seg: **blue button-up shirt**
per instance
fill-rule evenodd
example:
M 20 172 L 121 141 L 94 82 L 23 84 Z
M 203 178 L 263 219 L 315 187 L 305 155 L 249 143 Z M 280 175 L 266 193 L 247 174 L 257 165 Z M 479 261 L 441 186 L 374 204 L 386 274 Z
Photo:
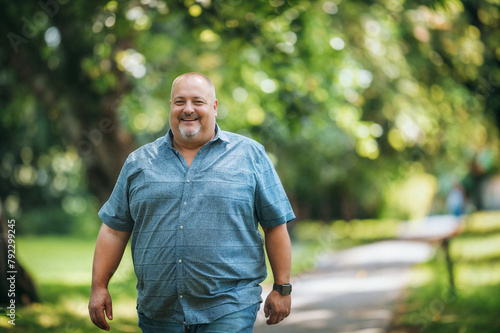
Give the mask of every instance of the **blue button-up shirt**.
M 262 145 L 248 138 L 233 133 L 222 131 L 216 124 L 216 136 L 199 150 L 189 168 L 181 154 L 172 148 L 172 132 L 132 152 L 125 162 L 111 196 L 99 212 L 99 217 L 110 228 L 123 231 L 132 231 L 131 249 L 137 281 L 138 301 L 138 310 L 146 316 L 157 321 L 183 323 L 187 325 L 209 323 L 225 315 L 245 308 L 262 301 L 260 284 L 267 275 L 262 236 L 258 229 L 258 222 L 264 227 L 273 227 L 287 222 L 295 218 L 289 202 L 277 174 Z

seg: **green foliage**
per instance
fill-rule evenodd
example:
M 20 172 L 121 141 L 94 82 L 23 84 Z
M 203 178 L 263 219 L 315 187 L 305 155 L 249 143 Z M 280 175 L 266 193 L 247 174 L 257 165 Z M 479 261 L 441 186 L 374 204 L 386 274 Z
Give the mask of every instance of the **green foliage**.
M 120 162 L 99 150 L 98 144 L 83 149 L 82 144 L 103 119 L 117 119 L 119 124 L 113 132 L 118 139 L 131 133 L 137 147 L 163 135 L 168 128 L 170 83 L 178 74 L 199 70 L 214 80 L 220 104 L 218 121 L 223 129 L 239 132 L 263 143 L 271 155 L 299 217 L 327 220 L 385 216 L 404 218 L 412 212 L 391 209 L 392 186 L 414 175 L 416 170 L 435 176 L 441 186 L 437 193 L 444 196 L 454 178 L 460 179 L 468 173 L 471 160 L 488 151 L 496 158 L 485 169 L 495 170 L 498 142 L 497 130 L 492 120 L 499 115 L 500 97 L 497 91 L 500 80 L 499 5 L 492 1 L 441 0 L 437 1 L 241 1 L 128 1 L 58 1 L 59 5 L 43 23 L 35 20 L 45 12 L 37 2 L 5 5 L 0 26 L 6 38 L 0 52 L 0 114 L 1 130 L 0 196 L 9 202 L 9 215 L 17 217 L 26 212 L 43 212 L 42 207 L 61 207 L 72 219 L 57 213 L 46 221 L 59 220 L 55 225 L 96 218 L 77 210 L 67 197 L 85 207 L 95 207 L 95 200 L 88 195 L 89 188 L 101 203 L 110 193 Z M 125 145 L 103 135 L 104 144 L 114 151 Z M 70 165 L 62 171 L 56 163 L 44 163 L 70 156 Z M 117 164 L 108 173 L 101 170 L 113 162 Z M 25 39 L 16 44 L 12 34 Z M 27 27 L 23 17 L 33 24 Z M 25 35 L 31 26 L 33 34 Z

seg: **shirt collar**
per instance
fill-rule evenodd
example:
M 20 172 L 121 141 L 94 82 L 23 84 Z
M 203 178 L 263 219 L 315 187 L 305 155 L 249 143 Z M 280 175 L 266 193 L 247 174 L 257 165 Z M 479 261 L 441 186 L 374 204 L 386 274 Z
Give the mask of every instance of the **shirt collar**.
M 213 140 L 212 141 L 219 139 L 227 143 L 231 142 L 230 141 L 228 136 L 227 133 L 220 129 L 220 128 L 216 122 L 215 126 L 215 130 L 216 134 Z
M 222 130 L 220 128 L 216 122 L 215 127 L 215 137 L 209 142 L 214 142 L 218 140 L 219 139 L 224 142 L 228 143 L 230 142 L 229 138 L 226 133 Z M 172 147 L 173 141 L 173 133 L 171 129 L 169 129 L 169 130 L 165 136 L 165 142 L 167 146 Z

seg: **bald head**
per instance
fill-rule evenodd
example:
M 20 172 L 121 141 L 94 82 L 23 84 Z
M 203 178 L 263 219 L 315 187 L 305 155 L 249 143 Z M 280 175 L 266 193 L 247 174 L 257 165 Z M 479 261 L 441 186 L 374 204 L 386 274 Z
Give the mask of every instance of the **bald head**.
M 173 81 L 171 90 L 171 94 L 170 99 L 172 99 L 173 92 L 174 88 L 177 83 L 185 78 L 190 77 L 197 77 L 201 78 L 207 82 L 211 88 L 211 96 L 215 102 L 216 98 L 216 97 L 214 85 L 210 78 L 200 73 L 192 72 L 190 73 L 186 73 L 179 76 Z

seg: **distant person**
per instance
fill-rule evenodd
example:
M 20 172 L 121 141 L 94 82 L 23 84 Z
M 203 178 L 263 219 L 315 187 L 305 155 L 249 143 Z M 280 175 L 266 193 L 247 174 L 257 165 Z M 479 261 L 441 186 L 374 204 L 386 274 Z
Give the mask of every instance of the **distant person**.
M 465 208 L 465 193 L 463 188 L 459 184 L 455 183 L 449 193 L 446 202 L 448 213 L 453 215 L 457 217 L 461 216 L 464 212 Z
M 465 178 L 462 180 L 462 184 L 465 196 L 468 200 L 468 204 L 473 206 L 475 210 L 484 210 L 481 194 L 481 186 L 485 180 L 488 176 L 488 172 L 482 165 L 479 161 L 479 158 L 476 154 L 471 161 L 469 165 L 469 171 Z
M 273 273 L 275 284 L 264 305 L 268 325 L 277 324 L 289 315 L 291 303 L 290 269 L 291 265 L 291 248 L 286 223 L 295 218 L 289 202 L 274 167 L 260 144 L 248 138 L 221 130 L 216 123 L 218 103 L 212 81 L 200 73 L 187 73 L 176 78 L 172 84 L 169 121 L 170 129 L 166 135 L 130 154 L 125 162 L 112 194 L 98 213 L 103 223 L 96 242 L 89 311 L 92 322 L 101 329 L 110 330 L 105 314 L 109 320 L 113 319 L 111 300 L 107 287 L 111 277 L 118 266 L 129 238 L 132 234 L 131 250 L 137 281 L 139 326 L 144 333 L 157 332 L 252 332 L 260 304 L 262 289 L 259 285 L 267 275 L 263 245 L 264 241 L 257 227 L 260 222 L 265 234 L 265 246 Z

